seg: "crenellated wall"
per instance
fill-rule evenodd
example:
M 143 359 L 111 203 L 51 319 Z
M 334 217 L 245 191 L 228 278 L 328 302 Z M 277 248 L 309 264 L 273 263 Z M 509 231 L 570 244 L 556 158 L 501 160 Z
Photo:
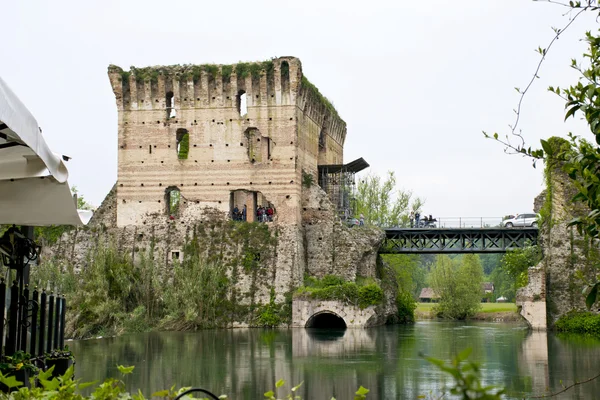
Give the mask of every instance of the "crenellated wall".
M 303 77 L 300 60 L 292 57 L 282 57 L 267 62 L 230 65 L 177 66 L 140 68 L 133 67 L 127 72 L 116 66 L 109 66 L 108 73 L 118 107 L 118 145 L 117 226 L 140 225 L 149 222 L 148 217 L 162 214 L 168 217 L 165 195 L 167 188 L 178 187 L 184 200 L 181 206 L 182 215 L 197 217 L 206 206 L 228 213 L 231 209 L 230 195 L 233 191 L 240 190 L 260 193 L 265 202 L 274 205 L 277 221 L 286 224 L 298 224 L 300 220 L 300 202 L 302 169 L 316 174 L 318 163 L 342 163 L 346 126 L 328 101 Z M 178 150 L 178 138 L 186 132 L 189 138 L 189 150 L 186 158 L 181 157 Z M 241 98 L 245 93 L 247 113 L 241 108 Z M 257 204 L 247 204 L 248 208 L 254 208 Z

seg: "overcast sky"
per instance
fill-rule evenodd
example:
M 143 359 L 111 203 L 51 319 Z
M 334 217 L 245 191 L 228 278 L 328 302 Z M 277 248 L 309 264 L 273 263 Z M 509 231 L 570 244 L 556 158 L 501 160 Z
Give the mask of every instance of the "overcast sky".
M 230 63 L 268 59 L 277 56 L 296 56 L 302 60 L 304 73 L 334 104 L 349 127 L 345 148 L 345 163 L 363 156 L 377 175 L 394 170 L 400 187 L 426 199 L 424 213 L 445 217 L 455 216 L 490 217 L 531 211 L 534 197 L 542 190 L 542 165 L 532 169 L 531 160 L 504 154 L 502 146 L 483 138 L 482 130 L 507 134 L 519 96 L 513 87 L 524 87 L 534 72 L 539 56 L 533 49 L 546 46 L 553 36 L 550 26 L 561 27 L 569 21 L 562 7 L 527 0 L 397 1 L 312 0 L 296 1 L 203 1 L 197 0 L 5 1 L 1 3 L 2 27 L 0 74 L 39 121 L 50 147 L 56 152 L 71 156 L 69 181 L 92 203 L 98 206 L 117 179 L 117 109 L 106 71 L 109 63 L 124 67 L 177 64 Z M 571 57 L 580 58 L 586 44 L 580 41 L 586 30 L 597 29 L 592 15 L 577 20 L 553 48 L 524 104 L 521 128 L 529 143 L 536 146 L 541 138 L 573 132 L 584 135 L 588 132 L 582 122 L 563 123 L 564 101 L 545 90 L 550 85 L 564 86 L 576 82 L 577 76 L 569 67 Z

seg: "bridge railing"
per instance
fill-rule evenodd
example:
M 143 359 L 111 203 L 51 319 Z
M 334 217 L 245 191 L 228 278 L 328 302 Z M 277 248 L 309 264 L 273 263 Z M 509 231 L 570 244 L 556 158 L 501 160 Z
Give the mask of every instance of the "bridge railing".
M 485 228 L 502 227 L 502 217 L 437 217 L 436 227 L 443 228 Z

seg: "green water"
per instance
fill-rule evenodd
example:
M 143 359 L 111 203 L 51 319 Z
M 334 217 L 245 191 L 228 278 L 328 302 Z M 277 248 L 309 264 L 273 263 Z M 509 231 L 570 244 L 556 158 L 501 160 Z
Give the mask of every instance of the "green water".
M 558 391 L 565 385 L 600 373 L 600 341 L 579 336 L 562 337 L 549 333 L 531 332 L 521 326 L 491 323 L 454 323 L 426 321 L 409 326 L 389 326 L 367 329 L 350 329 L 340 332 L 329 332 L 301 329 L 277 330 L 254 329 L 214 330 L 195 332 L 168 332 L 130 335 L 121 337 L 68 342 L 77 359 L 76 376 L 86 382 L 118 375 L 116 364 L 136 365 L 134 373 L 125 380 L 129 389 L 137 391 L 139 387 L 145 395 L 172 386 L 199 386 L 218 394 L 227 394 L 230 399 L 262 399 L 265 391 L 272 389 L 279 378 L 290 384 L 304 382 L 299 392 L 305 399 L 352 399 L 354 391 L 361 385 L 371 390 L 368 399 L 415 399 L 420 395 L 439 394 L 448 379 L 419 356 L 420 352 L 438 358 L 447 359 L 468 346 L 473 349 L 471 359 L 482 364 L 482 374 L 486 383 L 507 386 L 511 398 L 525 398 L 532 394 L 544 394 L 547 390 Z M 576 387 L 556 399 L 600 399 L 600 380 Z

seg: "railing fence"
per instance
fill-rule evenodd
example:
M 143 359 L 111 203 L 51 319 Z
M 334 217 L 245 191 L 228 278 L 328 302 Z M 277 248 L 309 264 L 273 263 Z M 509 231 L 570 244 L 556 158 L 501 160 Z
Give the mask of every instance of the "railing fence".
M 0 349 L 0 354 L 9 356 L 18 351 L 28 352 L 34 358 L 56 349 L 62 349 L 64 345 L 65 320 L 66 300 L 63 296 L 46 293 L 45 289 L 40 292 L 36 288 L 31 292 L 26 285 L 21 296 L 19 296 L 19 288 L 16 280 L 9 288 L 9 301 L 7 305 L 7 285 L 2 277 L 0 279 L 0 308 L 3 312 L 3 322 L 0 326 L 0 339 L 4 345 L 4 353 Z

